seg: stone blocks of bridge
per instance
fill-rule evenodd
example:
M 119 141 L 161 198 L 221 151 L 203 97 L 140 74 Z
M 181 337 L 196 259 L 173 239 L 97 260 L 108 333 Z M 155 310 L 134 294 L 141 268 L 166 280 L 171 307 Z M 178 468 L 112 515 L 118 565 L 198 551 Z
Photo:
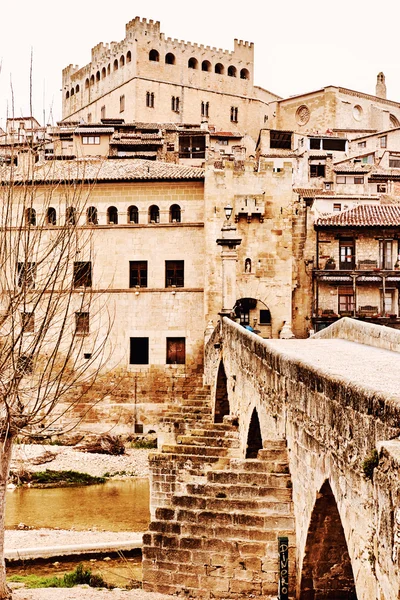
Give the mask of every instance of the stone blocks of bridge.
M 196 426 L 188 428 L 180 421 L 181 432 L 176 439 L 177 443 L 164 445 L 162 453 L 152 458 L 153 484 L 156 478 L 159 506 L 143 540 L 143 589 L 195 598 L 239 598 L 276 596 L 278 589 L 278 536 L 289 537 L 289 562 L 290 568 L 289 585 L 293 596 L 295 588 L 295 536 L 291 485 L 285 441 L 271 441 L 260 451 L 257 459 L 239 459 L 238 431 L 229 423 L 217 424 L 199 419 Z M 163 494 L 160 489 L 162 475 L 171 478 Z M 188 414 L 186 419 L 191 423 L 192 419 Z

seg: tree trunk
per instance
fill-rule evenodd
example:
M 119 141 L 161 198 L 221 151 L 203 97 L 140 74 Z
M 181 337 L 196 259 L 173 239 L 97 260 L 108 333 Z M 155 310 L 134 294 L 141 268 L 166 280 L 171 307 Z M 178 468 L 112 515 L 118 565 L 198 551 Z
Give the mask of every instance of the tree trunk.
M 6 582 L 6 575 L 4 553 L 5 521 L 5 510 L 6 490 L 12 453 L 13 440 L 13 436 L 7 436 L 5 440 L 0 440 L 0 600 L 8 600 L 12 598 L 12 593 Z

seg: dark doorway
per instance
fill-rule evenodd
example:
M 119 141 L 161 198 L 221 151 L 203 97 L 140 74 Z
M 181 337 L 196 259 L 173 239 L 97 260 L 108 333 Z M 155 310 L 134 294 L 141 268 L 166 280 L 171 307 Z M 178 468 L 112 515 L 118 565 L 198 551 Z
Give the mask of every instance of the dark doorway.
M 214 423 L 223 423 L 223 417 L 230 414 L 230 409 L 228 397 L 227 384 L 227 379 L 224 367 L 222 360 L 219 366 L 217 378 L 216 393 L 215 410 Z
M 260 425 L 258 416 L 256 408 L 254 409 L 251 417 L 248 436 L 247 445 L 246 458 L 252 459 L 257 458 L 259 450 L 263 448 L 262 439 Z
M 311 518 L 306 545 L 302 574 L 300 600 L 357 600 L 353 573 L 345 537 L 335 499 L 328 481 L 326 481 L 318 494 Z

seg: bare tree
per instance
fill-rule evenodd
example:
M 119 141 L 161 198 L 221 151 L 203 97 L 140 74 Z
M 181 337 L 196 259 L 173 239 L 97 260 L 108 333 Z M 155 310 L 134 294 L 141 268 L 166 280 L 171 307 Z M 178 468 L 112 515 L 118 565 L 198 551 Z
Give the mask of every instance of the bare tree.
M 92 271 L 94 259 L 93 228 L 94 221 L 88 203 L 101 163 L 90 164 L 90 173 L 86 172 L 88 161 L 40 161 L 34 149 L 28 147 L 18 157 L 12 152 L 0 169 L 0 600 L 11 598 L 11 593 L 6 583 L 4 555 L 5 495 L 14 439 L 19 434 L 34 435 L 58 424 L 65 428 L 72 428 L 75 421 L 68 416 L 92 386 L 107 358 L 105 354 L 112 320 L 106 309 L 105 300 L 92 289 Z

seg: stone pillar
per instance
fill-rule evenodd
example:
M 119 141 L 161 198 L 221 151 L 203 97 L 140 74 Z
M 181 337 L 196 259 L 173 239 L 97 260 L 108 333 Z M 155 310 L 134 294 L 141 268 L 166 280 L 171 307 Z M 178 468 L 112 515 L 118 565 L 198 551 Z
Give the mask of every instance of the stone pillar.
M 241 242 L 241 238 L 235 237 L 236 227 L 227 220 L 221 230 L 221 238 L 217 239 L 217 244 L 221 247 L 222 269 L 222 308 L 221 313 L 227 315 L 231 314 L 236 301 L 236 264 L 238 256 L 236 248 Z

